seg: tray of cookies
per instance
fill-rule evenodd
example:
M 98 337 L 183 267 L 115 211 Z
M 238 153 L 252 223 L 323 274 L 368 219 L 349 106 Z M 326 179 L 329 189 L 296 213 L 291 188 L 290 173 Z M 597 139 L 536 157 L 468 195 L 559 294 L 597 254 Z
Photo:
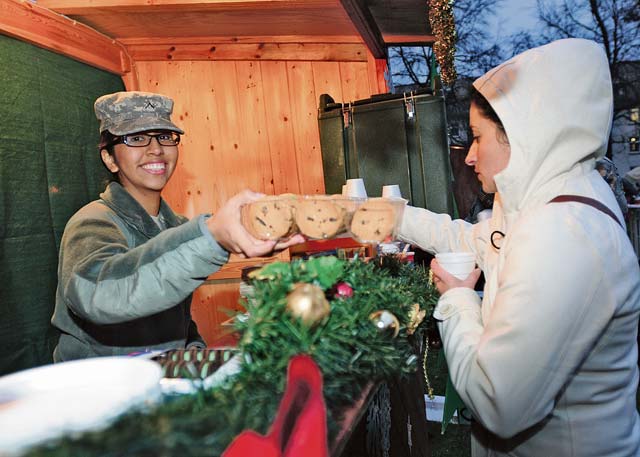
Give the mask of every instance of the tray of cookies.
M 254 202 L 244 205 L 241 209 L 241 217 L 243 225 L 250 234 L 256 238 L 264 240 L 278 240 L 286 238 L 294 233 L 294 203 L 296 199 L 296 195 L 287 194 L 276 196 L 265 196 Z
M 331 239 L 346 233 L 361 242 L 378 243 L 394 237 L 401 222 L 406 200 L 399 198 L 354 198 L 337 195 L 303 195 L 286 194 L 275 196 L 266 196 L 242 207 L 242 223 L 249 233 L 256 238 L 264 240 L 282 240 L 298 232 L 309 239 Z
M 396 238 L 402 219 L 407 200 L 400 198 L 382 198 L 370 198 L 356 209 L 351 220 L 349 231 L 353 238 L 363 243 L 379 243 Z
M 340 196 L 324 195 L 306 195 L 297 197 L 294 209 L 294 220 L 298 232 L 310 239 L 330 239 L 347 231 L 352 217 L 357 208 L 364 202 L 364 199 L 348 198 Z

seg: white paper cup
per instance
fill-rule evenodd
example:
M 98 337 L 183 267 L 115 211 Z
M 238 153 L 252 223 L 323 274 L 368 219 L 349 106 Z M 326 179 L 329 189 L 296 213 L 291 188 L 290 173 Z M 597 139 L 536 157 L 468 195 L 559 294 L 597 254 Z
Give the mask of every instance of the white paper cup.
M 382 187 L 382 197 L 387 198 L 402 198 L 402 197 L 399 185 L 395 184 L 393 185 L 386 185 Z
M 476 264 L 474 254 L 470 252 L 448 252 L 444 253 L 440 253 L 436 254 L 436 259 L 443 268 L 454 276 L 462 280 L 466 279 L 474 269 Z
M 341 195 L 346 197 L 347 195 L 347 185 L 345 184 L 346 185 L 342 185 L 342 188 Z
M 363 179 L 361 178 L 355 178 L 353 179 L 348 179 L 346 182 L 345 196 L 353 198 L 367 198 L 367 195 Z

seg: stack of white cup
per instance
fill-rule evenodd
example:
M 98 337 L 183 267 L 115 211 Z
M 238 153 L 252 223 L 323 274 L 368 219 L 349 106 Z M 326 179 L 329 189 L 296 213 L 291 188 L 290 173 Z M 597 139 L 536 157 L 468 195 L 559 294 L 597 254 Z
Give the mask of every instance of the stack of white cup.
M 382 188 L 382 197 L 387 198 L 402 198 L 402 197 L 399 185 L 395 184 L 391 185 L 384 185 Z
M 367 195 L 363 179 L 361 178 L 355 178 L 353 179 L 348 179 L 345 184 L 342 188 L 342 194 L 344 197 L 357 198 L 367 198 Z
M 400 254 L 403 243 L 399 241 L 388 243 L 380 243 L 379 248 L 379 252 L 383 254 Z M 402 198 L 400 190 L 399 185 L 396 184 L 392 185 L 384 185 L 382 188 L 382 198 Z
M 448 272 L 459 279 L 465 280 L 474 269 L 476 264 L 474 252 L 446 252 L 436 254 L 436 259 L 440 265 Z

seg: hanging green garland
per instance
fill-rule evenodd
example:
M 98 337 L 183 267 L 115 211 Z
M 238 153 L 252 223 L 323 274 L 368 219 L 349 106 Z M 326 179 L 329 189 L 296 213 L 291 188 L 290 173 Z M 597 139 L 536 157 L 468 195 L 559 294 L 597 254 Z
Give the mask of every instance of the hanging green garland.
M 288 361 L 294 354 L 304 353 L 311 355 L 322 370 L 330 436 L 335 433 L 339 412 L 354 401 L 368 381 L 414 373 L 419 361 L 411 346 L 412 339 L 421 338 L 426 325 L 422 318 L 431 314 L 437 300 L 437 293 L 424 269 L 403 263 L 392 257 L 381 257 L 369 262 L 359 260 L 348 262 L 332 257 L 320 257 L 307 260 L 271 264 L 253 273 L 254 296 L 245 302 L 249 318 L 237 320 L 237 329 L 242 335 L 238 349 L 244 360 L 237 375 L 220 385 L 209 390 L 167 399 L 150 411 L 130 413 L 121 417 L 105 430 L 86 433 L 78 437 L 70 437 L 30 450 L 29 456 L 177 456 L 218 456 L 241 431 L 249 428 L 265 434 L 273 419 L 284 390 Z M 375 321 L 379 311 L 384 311 L 397 318 L 397 329 Z M 309 317 L 308 308 L 325 308 L 325 299 L 328 309 Z
M 456 38 L 455 21 L 453 11 L 453 6 L 454 0 L 428 0 L 428 8 L 429 20 L 433 34 L 435 35 L 435 41 L 433 45 L 433 49 L 441 70 L 440 74 L 443 83 L 450 86 L 458 76 L 455 68 L 455 48 Z

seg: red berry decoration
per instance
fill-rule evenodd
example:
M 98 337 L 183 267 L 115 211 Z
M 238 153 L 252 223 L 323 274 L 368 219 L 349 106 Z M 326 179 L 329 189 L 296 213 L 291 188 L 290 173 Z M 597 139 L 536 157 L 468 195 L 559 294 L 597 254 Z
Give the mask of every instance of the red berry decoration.
M 353 289 L 349 284 L 345 282 L 342 282 L 336 285 L 334 298 L 348 298 L 353 296 Z

